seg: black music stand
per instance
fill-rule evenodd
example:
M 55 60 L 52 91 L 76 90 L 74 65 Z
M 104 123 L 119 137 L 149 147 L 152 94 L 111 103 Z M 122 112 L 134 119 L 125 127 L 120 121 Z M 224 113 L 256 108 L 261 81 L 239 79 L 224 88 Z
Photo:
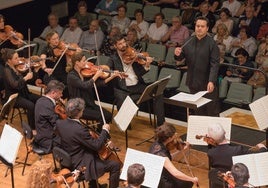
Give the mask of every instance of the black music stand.
M 0 155 L 0 159 L 3 163 L 4 164 L 8 167 L 8 170 L 9 168 L 11 172 L 11 176 L 12 188 L 14 188 L 14 177 L 13 168 L 13 164 L 8 162 L 1 156 Z
M 171 77 L 171 75 L 168 76 L 157 81 L 147 86 L 142 94 L 136 103 L 138 105 L 140 105 L 142 103 L 152 99 L 153 101 L 153 109 L 155 109 L 155 101 L 158 96 L 163 95 L 163 93 Z M 149 138 L 144 140 L 141 142 L 136 144 L 136 146 L 140 145 L 146 142 L 150 142 L 151 138 L 152 140 L 154 136 L 153 136 Z M 156 122 L 155 113 L 154 116 L 154 127 L 156 127 Z

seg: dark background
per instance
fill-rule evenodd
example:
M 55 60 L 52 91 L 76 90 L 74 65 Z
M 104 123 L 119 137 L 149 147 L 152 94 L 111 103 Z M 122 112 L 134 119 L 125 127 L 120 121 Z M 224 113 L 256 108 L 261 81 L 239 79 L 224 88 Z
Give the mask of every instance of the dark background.
M 5 18 L 5 24 L 10 25 L 17 31 L 24 35 L 24 39 L 28 39 L 27 35 L 29 27 L 31 30 L 31 39 L 40 35 L 42 31 L 48 24 L 47 17 L 51 10 L 51 6 L 64 2 L 68 2 L 68 9 L 69 16 L 60 19 L 59 22 L 61 26 L 65 26 L 67 24 L 68 18 L 70 16 L 73 16 L 77 9 L 77 5 L 80 0 L 72 0 L 68 1 L 60 0 L 35 0 L 31 2 L 26 3 L 9 8 L 0 10 L 0 14 L 2 14 Z M 99 1 L 97 0 L 87 0 L 88 8 L 88 12 L 93 12 L 96 5 Z

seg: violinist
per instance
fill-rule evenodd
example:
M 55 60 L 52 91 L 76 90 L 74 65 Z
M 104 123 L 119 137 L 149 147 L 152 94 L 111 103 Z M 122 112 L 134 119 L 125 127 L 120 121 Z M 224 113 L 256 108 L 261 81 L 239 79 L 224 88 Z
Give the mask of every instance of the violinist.
M 40 96 L 32 93 L 29 91 L 27 85 L 30 80 L 36 78 L 36 73 L 31 71 L 30 71 L 24 75 L 21 73 L 16 69 L 16 65 L 18 65 L 19 61 L 18 53 L 14 51 L 16 50 L 10 49 L 3 49 L 1 50 L 2 54 L 2 57 L 6 63 L 4 70 L 4 74 L 5 94 L 5 100 L 8 100 L 9 96 L 15 93 L 18 93 L 18 97 L 16 100 L 15 105 L 16 107 L 26 109 L 28 121 L 30 126 L 31 126 L 32 130 L 35 130 L 34 114 L 34 110 L 35 104 L 37 100 Z
M 231 174 L 235 183 L 235 188 L 246 188 L 251 187 L 248 182 L 249 178 L 250 177 L 248 168 L 245 164 L 241 163 L 237 163 L 233 165 L 231 169 Z
M 96 83 L 96 86 L 100 87 L 103 86 L 117 76 L 116 74 L 112 74 L 108 78 L 104 79 L 100 79 L 100 77 L 103 73 L 102 70 L 98 70 L 91 78 L 88 78 L 84 77 L 81 71 L 87 66 L 86 58 L 83 53 L 79 52 L 81 53 L 76 53 L 72 56 L 72 60 L 73 70 L 70 71 L 67 76 L 67 82 L 70 98 L 75 98 L 79 97 L 84 99 L 85 101 L 85 108 L 83 112 L 82 118 L 88 120 L 96 120 L 99 122 L 98 127 L 99 125 L 98 130 L 102 131 L 101 130 L 101 127 L 103 123 L 102 117 L 99 106 L 95 103 L 94 93 L 93 88 L 93 83 Z M 106 122 L 111 122 L 112 118 L 112 114 L 107 110 L 103 108 L 103 111 Z
M 45 95 L 38 99 L 35 106 L 35 123 L 37 135 L 35 137 L 35 141 L 46 153 L 50 153 L 55 145 L 58 146 L 60 145 L 60 137 L 55 133 L 56 121 L 57 120 L 59 119 L 59 115 L 55 112 L 56 101 L 61 99 L 63 90 L 64 90 L 64 84 L 56 80 L 51 80 L 47 85 L 47 86 L 44 93 Z
M 43 75 L 43 80 L 46 85 L 50 80 L 51 80 L 55 79 L 65 84 L 66 86 L 67 80 L 66 82 L 67 76 L 66 68 L 67 64 L 67 55 L 63 53 L 66 49 L 66 45 L 60 45 L 62 44 L 60 40 L 59 39 L 59 35 L 57 32 L 53 31 L 49 33 L 48 33 L 46 37 L 47 45 L 43 50 L 41 53 L 40 57 L 45 59 L 47 57 L 54 57 L 54 59 L 52 60 L 46 60 L 45 63 L 46 67 L 42 67 L 46 73 L 47 74 Z M 66 87 L 63 93 L 63 98 L 64 98 L 68 97 L 68 92 Z
M 146 57 L 144 65 L 138 63 L 135 58 L 128 60 L 123 60 L 128 47 L 123 35 L 115 35 L 112 39 L 115 50 L 116 49 L 117 53 L 111 56 L 109 60 L 107 65 L 113 70 L 117 70 L 121 72 L 125 72 L 128 76 L 127 78 L 123 79 L 117 77 L 113 80 L 114 84 L 114 94 L 116 101 L 117 109 L 119 110 L 124 101 L 127 96 L 130 96 L 134 102 L 138 100 L 141 95 L 146 87 L 146 85 L 142 77 L 150 68 L 150 63 L 152 62 L 152 58 Z M 165 120 L 164 107 L 163 98 L 163 94 L 156 97 L 154 106 L 157 106 L 157 108 L 153 110 L 157 117 L 157 127 L 163 124 Z
M 223 187 L 222 183 L 219 179 L 217 175 L 218 171 L 225 173 L 226 171 L 230 171 L 233 164 L 232 161 L 232 156 L 243 155 L 243 154 L 254 153 L 251 150 L 241 145 L 230 145 L 227 140 L 225 136 L 225 131 L 221 125 L 222 124 L 215 123 L 217 124 L 210 124 L 208 127 L 208 137 L 212 138 L 215 142 L 217 146 L 209 148 L 208 152 L 209 164 L 211 168 L 209 172 L 210 187 L 217 188 L 221 188 Z M 262 152 L 267 151 L 267 148 L 262 143 L 256 145 L 259 150 L 258 152 Z
M 172 188 L 177 187 L 189 188 L 193 186 L 193 183 L 196 184 L 198 183 L 198 178 L 196 177 L 191 177 L 178 170 L 173 164 L 170 160 L 173 160 L 177 154 L 178 153 L 171 154 L 167 147 L 168 144 L 174 140 L 176 130 L 174 126 L 170 124 L 166 123 L 164 123 L 164 124 L 156 128 L 155 133 L 155 141 L 151 146 L 149 152 L 150 153 L 164 157 L 165 157 L 164 168 L 162 172 L 162 173 L 158 187 Z M 187 149 L 188 145 L 183 149 Z
M 97 139 L 93 138 L 89 133 L 88 130 L 79 120 L 82 116 L 85 105 L 84 99 L 79 98 L 75 98 L 69 100 L 66 105 L 66 111 L 68 118 L 64 120 L 58 120 L 56 123 L 56 128 L 61 138 L 61 142 L 62 148 L 70 154 L 72 159 L 73 169 L 80 169 L 80 167 L 86 167 L 85 178 L 89 183 L 89 188 L 97 188 L 96 181 L 97 179 L 107 172 L 110 173 L 109 182 L 109 188 L 117 188 L 119 184 L 120 168 L 120 163 L 116 161 L 110 160 L 101 160 L 99 157 L 98 152 L 104 145 L 109 138 L 109 134 L 110 128 L 109 124 L 104 124 L 101 133 Z

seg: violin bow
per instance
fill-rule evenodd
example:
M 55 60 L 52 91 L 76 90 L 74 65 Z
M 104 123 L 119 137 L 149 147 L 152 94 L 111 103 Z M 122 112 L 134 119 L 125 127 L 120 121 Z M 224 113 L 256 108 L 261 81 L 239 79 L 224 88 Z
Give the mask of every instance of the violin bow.
M 28 58 L 29 58 L 28 62 L 28 66 L 29 72 L 32 72 L 31 67 L 31 60 L 30 62 L 31 54 L 31 50 L 30 41 L 30 37 L 31 31 L 29 27 L 28 30 L 28 45 L 29 43 L 28 52 Z
M 50 75 L 52 75 L 54 71 L 58 65 L 64 55 L 68 49 L 68 45 L 67 45 L 60 56 L 53 68 Z
M 183 154 L 184 160 L 187 166 L 192 177 L 195 177 L 190 165 L 190 164 L 185 154 L 184 150 L 181 150 L 182 154 Z M 196 184 L 197 188 L 201 187 L 199 185 L 199 183 Z

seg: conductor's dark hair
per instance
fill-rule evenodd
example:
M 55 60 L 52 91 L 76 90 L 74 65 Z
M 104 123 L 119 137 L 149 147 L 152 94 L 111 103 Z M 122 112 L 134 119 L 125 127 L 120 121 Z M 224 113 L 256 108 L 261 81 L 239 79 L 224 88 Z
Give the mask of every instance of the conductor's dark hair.
M 248 183 L 249 175 L 249 171 L 246 165 L 242 163 L 237 163 L 233 165 L 231 171 L 233 177 L 235 182 L 236 182 L 236 186 L 242 186 L 247 183 Z
M 196 26 L 196 22 L 199 20 L 201 20 L 206 21 L 208 29 L 210 27 L 210 23 L 208 19 L 206 17 L 200 16 L 196 18 L 194 23 L 195 23 Z

